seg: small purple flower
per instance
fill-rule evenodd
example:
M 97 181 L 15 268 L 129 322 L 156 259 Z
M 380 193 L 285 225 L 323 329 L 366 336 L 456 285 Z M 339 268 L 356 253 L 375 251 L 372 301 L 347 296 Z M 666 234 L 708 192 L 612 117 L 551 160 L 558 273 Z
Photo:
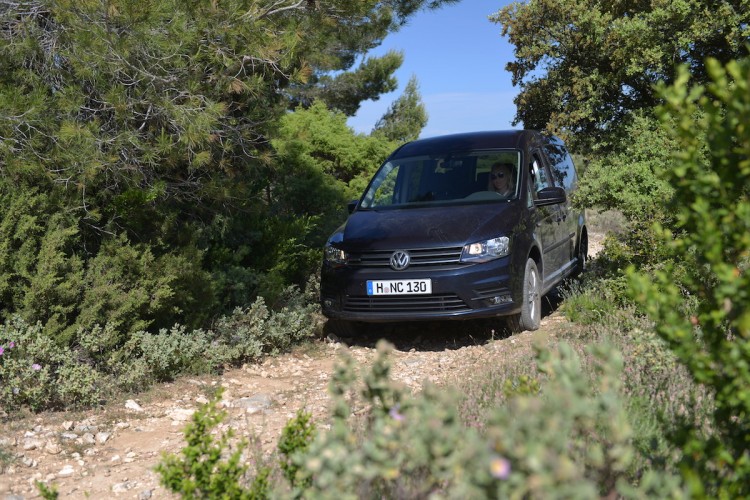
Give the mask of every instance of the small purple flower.
M 400 405 L 397 404 L 392 407 L 389 412 L 390 417 L 397 421 L 401 421 L 405 420 L 405 416 L 399 412 Z
M 4 347 L 2 346 L 0 346 L 0 356 L 2 356 L 4 352 Z
M 35 363 L 31 365 L 31 367 L 34 371 L 38 371 L 41 370 L 41 366 L 39 364 Z
M 494 478 L 503 480 L 507 479 L 510 475 L 511 471 L 511 467 L 510 462 L 506 459 L 502 457 L 498 456 L 494 456 L 491 460 L 490 465 L 490 470 L 491 474 Z
M 15 342 L 13 341 L 12 340 L 9 344 L 9 349 L 13 349 L 15 346 Z

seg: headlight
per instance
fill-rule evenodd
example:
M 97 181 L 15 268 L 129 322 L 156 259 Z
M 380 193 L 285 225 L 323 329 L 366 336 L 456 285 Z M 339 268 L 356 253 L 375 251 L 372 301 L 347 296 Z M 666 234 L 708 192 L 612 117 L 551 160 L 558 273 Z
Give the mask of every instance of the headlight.
M 344 251 L 333 246 L 332 247 L 330 244 L 325 246 L 324 251 L 324 258 L 326 263 L 332 266 L 337 267 L 346 265 L 348 261 L 348 254 Z
M 471 244 L 464 246 L 461 257 L 461 262 L 484 262 L 503 257 L 508 255 L 510 251 L 510 241 L 509 237 L 504 236 L 484 241 Z

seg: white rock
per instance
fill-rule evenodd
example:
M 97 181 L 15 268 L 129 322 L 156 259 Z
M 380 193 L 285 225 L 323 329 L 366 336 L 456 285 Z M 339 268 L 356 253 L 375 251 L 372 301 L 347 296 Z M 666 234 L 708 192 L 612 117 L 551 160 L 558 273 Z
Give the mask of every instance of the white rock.
M 60 453 L 62 450 L 62 448 L 59 443 L 52 441 L 48 441 L 45 446 L 44 451 L 48 454 L 52 455 L 56 455 Z
M 99 444 L 103 444 L 107 442 L 111 436 L 111 434 L 106 432 L 100 432 L 96 434 L 96 440 Z
M 72 465 L 68 464 L 63 467 L 63 469 L 59 472 L 58 472 L 57 476 L 62 478 L 65 477 L 69 477 L 73 475 L 75 471 L 74 470 Z
M 241 398 L 233 402 L 232 403 L 232 407 L 239 408 L 244 408 L 247 412 L 252 414 L 269 409 L 272 405 L 273 401 L 269 395 L 265 394 L 258 394 L 248 398 Z
M 168 416 L 174 421 L 180 422 L 184 422 L 189 420 L 195 412 L 195 409 L 190 409 L 174 408 L 168 412 Z
M 42 448 L 45 446 L 45 442 L 43 440 L 36 438 L 27 438 L 24 440 L 23 449 L 25 451 L 29 451 Z
M 126 409 L 129 409 L 137 412 L 141 412 L 144 410 L 143 409 L 136 401 L 132 400 L 127 400 L 125 404 Z
M 114 484 L 112 488 L 113 493 L 121 493 L 126 492 L 136 487 L 137 483 L 133 481 L 125 481 L 125 482 Z

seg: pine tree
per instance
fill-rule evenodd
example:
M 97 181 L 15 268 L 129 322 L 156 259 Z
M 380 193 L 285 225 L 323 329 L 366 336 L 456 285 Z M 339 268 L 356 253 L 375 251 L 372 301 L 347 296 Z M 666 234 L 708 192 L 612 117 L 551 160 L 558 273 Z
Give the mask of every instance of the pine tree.
M 417 139 L 429 119 L 424 105 L 421 100 L 417 78 L 412 76 L 403 93 L 377 122 L 374 129 L 373 134 L 383 136 L 390 140 L 404 142 Z

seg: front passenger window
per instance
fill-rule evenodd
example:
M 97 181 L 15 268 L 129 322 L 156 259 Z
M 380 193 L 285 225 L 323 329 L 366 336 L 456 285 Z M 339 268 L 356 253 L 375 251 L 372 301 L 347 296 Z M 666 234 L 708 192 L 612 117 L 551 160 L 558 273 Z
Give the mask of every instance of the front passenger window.
M 551 184 L 547 175 L 546 171 L 541 163 L 538 158 L 534 157 L 531 167 L 531 177 L 533 184 L 533 192 L 536 193 L 542 189 L 550 186 Z

